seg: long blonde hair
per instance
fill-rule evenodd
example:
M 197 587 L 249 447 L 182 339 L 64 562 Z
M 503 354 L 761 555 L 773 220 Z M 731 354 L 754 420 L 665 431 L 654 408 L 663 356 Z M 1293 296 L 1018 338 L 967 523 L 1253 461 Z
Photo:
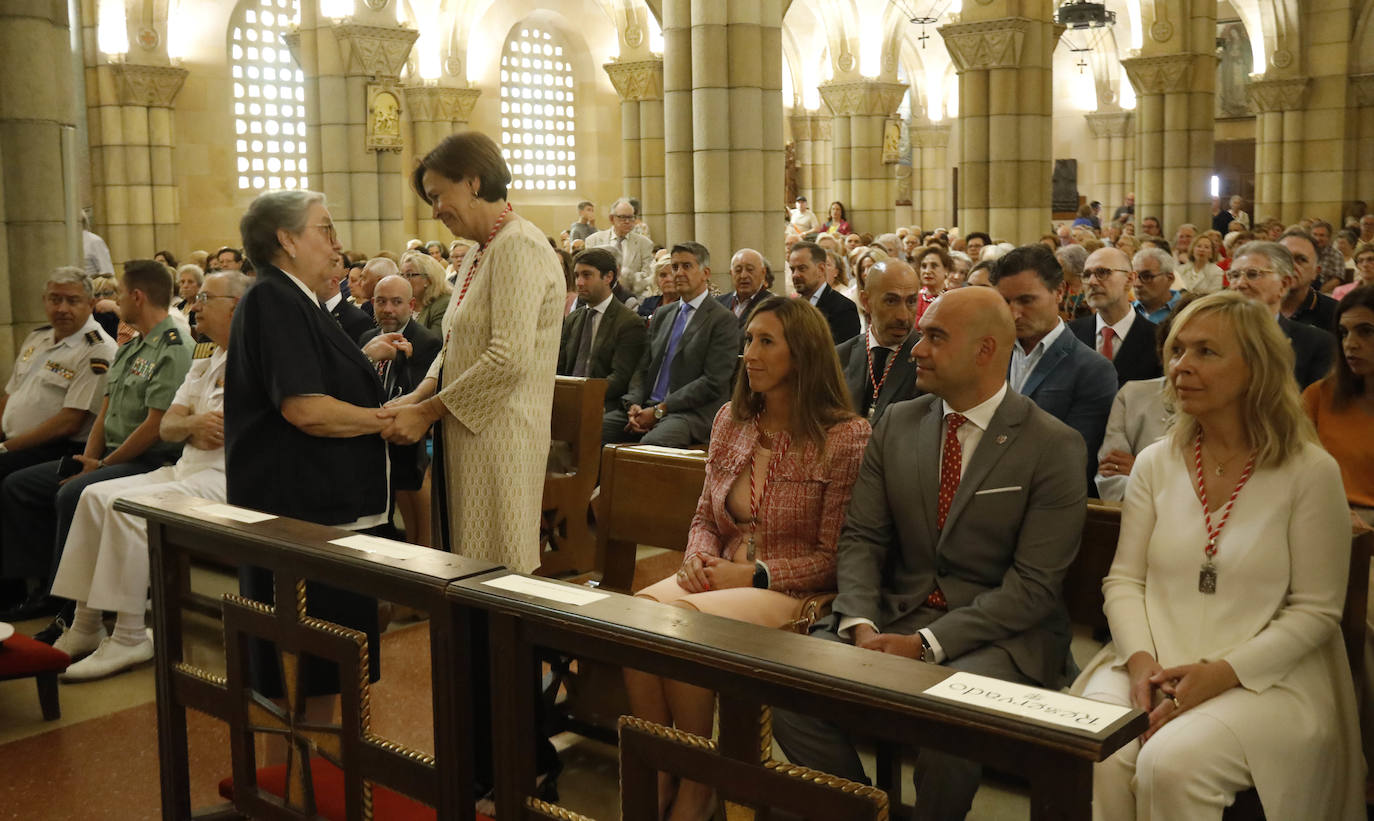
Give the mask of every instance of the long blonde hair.
M 1224 291 L 1197 298 L 1174 318 L 1164 345 L 1164 355 L 1171 358 L 1178 332 L 1198 316 L 1215 314 L 1224 319 L 1236 337 L 1241 355 L 1250 372 L 1245 391 L 1239 402 L 1244 430 L 1256 455 L 1256 468 L 1279 467 L 1299 453 L 1306 444 L 1317 442 L 1315 431 L 1302 406 L 1298 386 L 1293 374 L 1295 358 L 1292 345 L 1267 309 L 1236 292 Z M 1198 419 L 1178 409 L 1174 418 L 1170 442 L 1190 459 L 1199 429 Z M 1166 379 L 1166 402 L 1179 409 L 1178 398 L 1172 379 Z
M 422 310 L 439 297 L 451 293 L 451 287 L 448 282 L 443 266 L 430 255 L 418 249 L 412 249 L 402 254 L 400 267 L 403 271 L 406 261 L 413 262 L 419 272 L 425 274 L 429 282 L 423 301 L 417 304 L 417 309 Z

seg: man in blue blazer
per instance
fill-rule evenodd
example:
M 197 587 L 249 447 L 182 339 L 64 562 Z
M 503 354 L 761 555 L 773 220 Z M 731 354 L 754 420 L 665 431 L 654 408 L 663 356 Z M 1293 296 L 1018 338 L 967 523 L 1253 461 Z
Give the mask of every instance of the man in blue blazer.
M 1085 443 L 1087 456 L 1083 473 L 1090 493 L 1095 491 L 1093 479 L 1097 467 L 1096 456 L 1103 439 L 1106 425 L 1118 385 L 1114 364 L 1078 339 L 1061 320 L 1058 310 L 1065 288 L 1062 270 L 1053 253 L 1038 243 L 1017 248 L 998 259 L 990 281 L 1009 305 L 1015 322 L 1017 342 L 1013 349 L 1007 378 L 1012 389 L 1031 399 L 1041 408 L 1080 433 Z

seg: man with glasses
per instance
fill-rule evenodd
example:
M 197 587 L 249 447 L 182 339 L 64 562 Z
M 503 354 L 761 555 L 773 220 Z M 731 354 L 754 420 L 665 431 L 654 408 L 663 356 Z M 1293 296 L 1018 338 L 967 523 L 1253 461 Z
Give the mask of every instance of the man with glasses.
M 1285 231 L 1278 242 L 1292 254 L 1295 279 L 1294 284 L 1284 296 L 1281 306 L 1282 315 L 1293 321 L 1318 328 L 1329 333 L 1335 334 L 1336 311 L 1337 303 L 1335 299 L 1317 290 L 1320 256 L 1317 240 L 1313 235 L 1295 226 Z
M 586 238 L 585 248 L 608 247 L 617 254 L 621 279 L 635 295 L 642 299 L 652 292 L 652 278 L 649 274 L 653 259 L 653 240 L 633 230 L 637 221 L 634 207 L 629 199 L 621 197 L 614 202 L 610 210 L 611 227 L 592 234 Z
M 1281 314 L 1281 305 L 1285 294 L 1294 287 L 1297 280 L 1292 254 L 1282 244 L 1266 241 L 1254 241 L 1241 246 L 1228 274 L 1231 289 L 1264 306 L 1274 316 L 1292 344 L 1295 355 L 1294 375 L 1302 389 L 1326 375 L 1330 368 L 1336 344 L 1332 335 L 1285 317 Z
M 1180 291 L 1171 287 L 1174 282 L 1175 261 L 1172 255 L 1158 248 L 1146 247 L 1137 252 L 1132 261 L 1137 286 L 1135 290 L 1137 298 L 1132 304 L 1134 309 L 1151 322 L 1157 325 L 1172 314 L 1180 298 Z
M 1083 275 L 1087 303 L 1095 314 L 1078 318 L 1068 323 L 1075 336 L 1086 345 L 1092 347 L 1112 363 L 1117 373 L 1118 387 L 1126 381 L 1157 378 L 1162 372 L 1154 341 L 1156 325 L 1133 310 L 1128 295 L 1136 275 L 1123 251 L 1112 247 L 1104 247 L 1093 252 L 1086 260 Z

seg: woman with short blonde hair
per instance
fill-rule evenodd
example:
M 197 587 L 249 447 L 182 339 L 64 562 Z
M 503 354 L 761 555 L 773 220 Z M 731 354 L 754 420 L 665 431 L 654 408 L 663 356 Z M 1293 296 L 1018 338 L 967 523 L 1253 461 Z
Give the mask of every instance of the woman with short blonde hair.
M 433 256 L 417 248 L 406 252 L 401 256 L 400 271 L 411 285 L 416 307 L 416 317 L 421 324 L 434 333 L 443 335 L 443 318 L 449 303 L 448 297 L 452 292 L 443 267 Z

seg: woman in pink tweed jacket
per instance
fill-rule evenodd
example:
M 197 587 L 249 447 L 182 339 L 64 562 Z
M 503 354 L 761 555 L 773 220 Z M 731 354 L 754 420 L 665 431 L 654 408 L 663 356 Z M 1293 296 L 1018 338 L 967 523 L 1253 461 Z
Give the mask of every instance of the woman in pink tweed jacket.
M 745 365 L 731 399 L 715 416 L 703 491 L 692 523 L 683 564 L 679 572 L 640 591 L 639 596 L 677 606 L 777 628 L 797 617 L 804 596 L 835 589 L 836 544 L 871 429 L 867 421 L 854 414 L 826 320 L 808 301 L 773 297 L 757 306 L 746 330 Z M 625 671 L 633 713 L 649 720 L 707 737 L 713 729 L 714 692 L 629 669 Z M 708 787 L 687 781 L 674 785 L 668 776 L 660 775 L 660 817 L 683 821 L 708 817 L 716 799 Z

